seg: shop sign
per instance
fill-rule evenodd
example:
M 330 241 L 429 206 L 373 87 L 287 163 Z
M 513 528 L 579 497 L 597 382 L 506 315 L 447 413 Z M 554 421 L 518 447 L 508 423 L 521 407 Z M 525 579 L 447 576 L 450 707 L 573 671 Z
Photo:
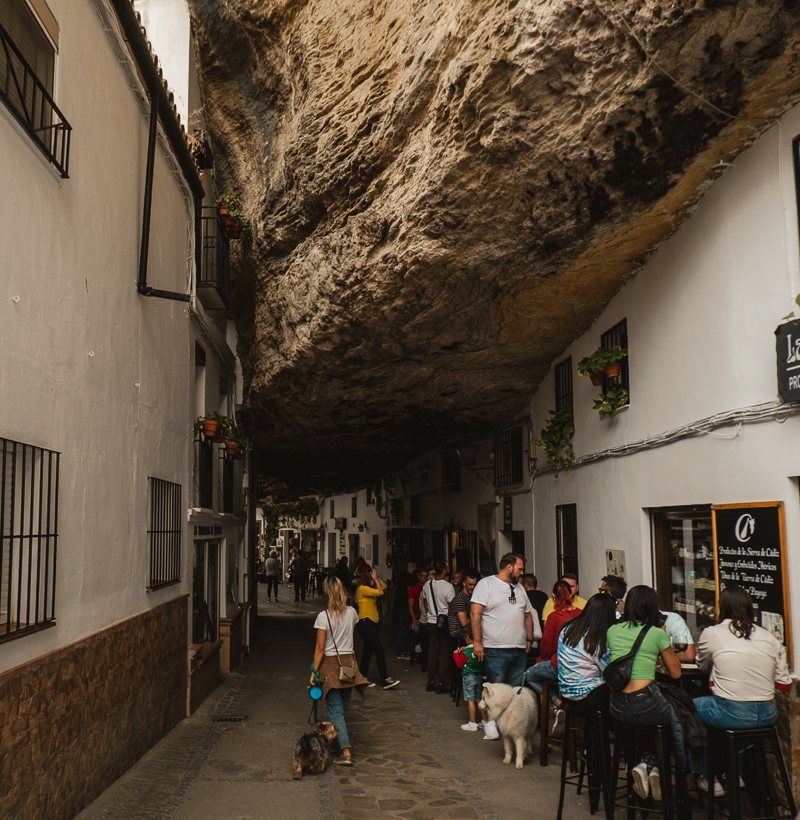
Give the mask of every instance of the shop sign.
M 780 326 L 775 330 L 776 340 L 778 392 L 781 399 L 788 402 L 800 400 L 800 321 L 791 321 Z
M 747 590 L 752 598 L 758 624 L 766 629 L 788 648 L 788 653 L 791 657 L 790 620 L 783 511 L 782 502 L 761 503 L 713 506 L 714 548 L 718 591 L 730 584 L 735 584 Z
M 512 531 L 512 496 L 505 496 L 503 499 L 503 531 Z

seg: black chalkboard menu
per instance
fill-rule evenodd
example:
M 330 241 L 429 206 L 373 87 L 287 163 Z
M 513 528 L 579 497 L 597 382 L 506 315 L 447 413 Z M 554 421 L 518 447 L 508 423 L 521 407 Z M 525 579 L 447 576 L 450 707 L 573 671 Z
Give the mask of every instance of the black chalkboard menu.
M 758 624 L 769 631 L 787 647 L 788 662 L 791 667 L 790 617 L 783 508 L 781 501 L 747 504 L 712 506 L 715 568 L 717 579 L 717 593 L 729 584 L 736 584 L 747 590 L 752 598 Z

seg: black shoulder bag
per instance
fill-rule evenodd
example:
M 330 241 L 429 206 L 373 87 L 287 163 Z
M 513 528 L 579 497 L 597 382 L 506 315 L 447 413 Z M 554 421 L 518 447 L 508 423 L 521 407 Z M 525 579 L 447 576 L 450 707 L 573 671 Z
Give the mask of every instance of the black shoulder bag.
M 634 659 L 646 635 L 652 627 L 642 627 L 634 643 L 630 652 L 608 664 L 603 671 L 603 678 L 606 684 L 611 691 L 617 693 L 621 693 L 627 687 L 631 680 Z
M 436 616 L 436 627 L 439 629 L 443 629 L 449 631 L 449 626 L 447 614 L 439 614 L 436 602 L 435 591 L 433 585 L 433 578 L 430 582 L 430 592 L 431 598 L 434 608 L 434 612 Z

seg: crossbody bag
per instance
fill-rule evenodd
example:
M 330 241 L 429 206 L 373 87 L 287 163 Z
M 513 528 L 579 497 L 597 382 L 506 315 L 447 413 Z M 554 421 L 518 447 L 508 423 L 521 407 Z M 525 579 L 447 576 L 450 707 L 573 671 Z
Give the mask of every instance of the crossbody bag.
M 449 626 L 447 614 L 439 614 L 435 596 L 435 591 L 433 585 L 433 578 L 430 582 L 430 592 L 436 618 L 436 627 L 440 629 L 446 629 L 449 633 Z
M 339 667 L 339 680 L 346 683 L 354 683 L 356 678 L 357 670 L 357 666 L 343 665 L 341 661 L 333 632 L 330 618 L 327 609 L 325 612 L 329 624 L 330 634 L 333 641 Z
M 610 690 L 615 693 L 622 693 L 631 681 L 633 661 L 645 637 L 653 627 L 642 627 L 630 651 L 626 654 L 608 664 L 603 671 L 603 679 Z

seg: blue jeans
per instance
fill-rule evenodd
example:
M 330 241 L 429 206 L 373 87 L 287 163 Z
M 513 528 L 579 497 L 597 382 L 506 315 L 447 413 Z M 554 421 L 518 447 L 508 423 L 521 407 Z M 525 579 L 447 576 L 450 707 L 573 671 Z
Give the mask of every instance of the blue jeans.
M 329 721 L 335 724 L 339 730 L 338 737 L 339 747 L 343 749 L 351 747 L 346 725 L 346 718 L 353 689 L 349 687 L 338 689 L 330 689 L 326 696 L 326 701 Z
M 548 660 L 539 662 L 526 670 L 524 674 L 524 683 L 536 692 L 541 695 L 543 689 L 542 682 L 544 679 L 558 681 L 558 671 Z M 555 702 L 557 695 L 554 689 L 551 695 L 551 701 Z
M 518 686 L 522 685 L 525 670 L 526 654 L 525 649 L 515 648 L 484 648 L 485 655 L 484 668 L 487 683 L 506 683 L 512 686 Z
M 683 729 L 675 710 L 654 682 L 642 689 L 630 694 L 612 692 L 610 696 L 609 711 L 614 720 L 640 725 L 650 725 L 670 723 L 673 752 L 677 768 L 681 771 L 687 771 L 687 759 L 685 750 Z
M 406 654 L 410 653 L 410 648 L 411 636 L 410 631 L 411 615 L 408 608 L 402 609 L 398 609 L 398 630 L 397 634 L 398 652 Z
M 775 722 L 777 715 L 777 705 L 763 701 L 745 702 L 734 701 L 718 696 L 712 695 L 694 699 L 694 703 L 701 720 L 708 725 L 721 728 L 752 728 L 769 725 Z

